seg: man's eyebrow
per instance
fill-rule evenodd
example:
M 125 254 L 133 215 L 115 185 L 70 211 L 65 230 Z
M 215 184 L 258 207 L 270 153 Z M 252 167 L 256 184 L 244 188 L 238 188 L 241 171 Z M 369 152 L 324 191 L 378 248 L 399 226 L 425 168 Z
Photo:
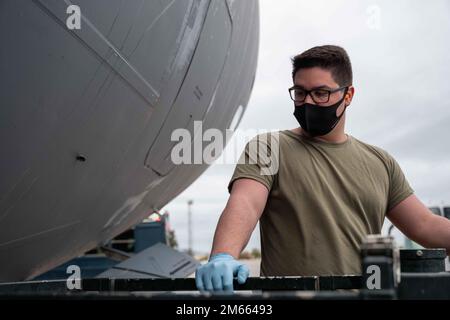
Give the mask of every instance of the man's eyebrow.
M 334 89 L 326 85 L 322 85 L 320 86 L 314 87 L 310 90 L 322 89 L 326 89 L 330 90 Z M 294 85 L 293 88 L 297 88 L 304 89 L 304 90 L 306 89 L 302 86 L 298 85 Z

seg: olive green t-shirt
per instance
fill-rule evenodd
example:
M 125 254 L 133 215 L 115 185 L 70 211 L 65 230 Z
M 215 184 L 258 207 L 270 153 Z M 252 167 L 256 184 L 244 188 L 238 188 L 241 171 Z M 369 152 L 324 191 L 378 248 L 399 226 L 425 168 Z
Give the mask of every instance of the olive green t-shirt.
M 270 192 L 260 220 L 261 250 L 261 276 L 298 276 L 360 274 L 360 245 L 367 234 L 380 234 L 386 213 L 392 208 L 414 192 L 395 159 L 382 149 L 363 142 L 349 135 L 347 141 L 340 143 L 334 143 L 319 141 L 299 135 L 289 130 L 285 130 L 272 133 L 257 135 L 247 144 L 236 167 L 228 186 L 230 193 L 234 180 L 241 178 L 249 178 L 261 182 Z M 249 144 L 256 141 L 265 147 L 256 152 L 249 152 Z M 265 148 L 274 156 L 271 161 L 258 156 Z M 263 167 L 277 170 L 262 172 Z

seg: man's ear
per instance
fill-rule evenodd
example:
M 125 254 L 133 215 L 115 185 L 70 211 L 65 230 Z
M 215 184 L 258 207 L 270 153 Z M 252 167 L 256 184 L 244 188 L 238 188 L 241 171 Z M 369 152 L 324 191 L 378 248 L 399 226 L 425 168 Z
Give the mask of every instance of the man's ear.
M 345 105 L 348 106 L 350 105 L 354 95 L 355 91 L 355 90 L 353 86 L 349 86 L 349 87 L 345 96 Z

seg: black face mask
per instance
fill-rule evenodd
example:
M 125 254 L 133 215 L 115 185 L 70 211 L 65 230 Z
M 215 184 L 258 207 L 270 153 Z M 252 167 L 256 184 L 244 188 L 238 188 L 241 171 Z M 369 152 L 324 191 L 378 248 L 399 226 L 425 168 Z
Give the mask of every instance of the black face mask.
M 295 106 L 294 116 L 297 120 L 304 131 L 305 130 L 312 137 L 316 136 L 320 136 L 324 135 L 328 133 L 336 126 L 340 119 L 343 115 L 345 111 L 346 107 L 342 113 L 338 118 L 336 115 L 336 111 L 343 101 L 345 97 L 345 93 L 343 98 L 335 104 L 325 107 L 318 106 L 314 104 L 305 103 L 299 106 Z

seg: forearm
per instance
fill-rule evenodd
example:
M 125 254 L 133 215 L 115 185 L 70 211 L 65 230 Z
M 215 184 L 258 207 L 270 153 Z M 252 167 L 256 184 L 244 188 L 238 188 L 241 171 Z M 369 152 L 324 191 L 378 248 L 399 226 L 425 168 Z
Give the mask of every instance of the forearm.
M 450 252 L 450 220 L 434 214 L 413 194 L 402 201 L 388 212 L 388 217 L 406 236 L 427 248 L 445 248 L 448 255 Z
M 247 244 L 259 218 L 258 210 L 252 206 L 250 202 L 244 197 L 235 197 L 233 200 L 228 202 L 220 218 L 215 232 L 211 255 L 222 252 L 228 253 L 237 259 Z
M 417 239 L 412 239 L 414 240 L 423 246 L 429 248 L 444 248 L 447 250 L 447 254 L 450 255 L 450 220 L 446 218 L 439 216 L 433 214 L 426 223 L 423 227 L 423 231 L 417 237 Z

